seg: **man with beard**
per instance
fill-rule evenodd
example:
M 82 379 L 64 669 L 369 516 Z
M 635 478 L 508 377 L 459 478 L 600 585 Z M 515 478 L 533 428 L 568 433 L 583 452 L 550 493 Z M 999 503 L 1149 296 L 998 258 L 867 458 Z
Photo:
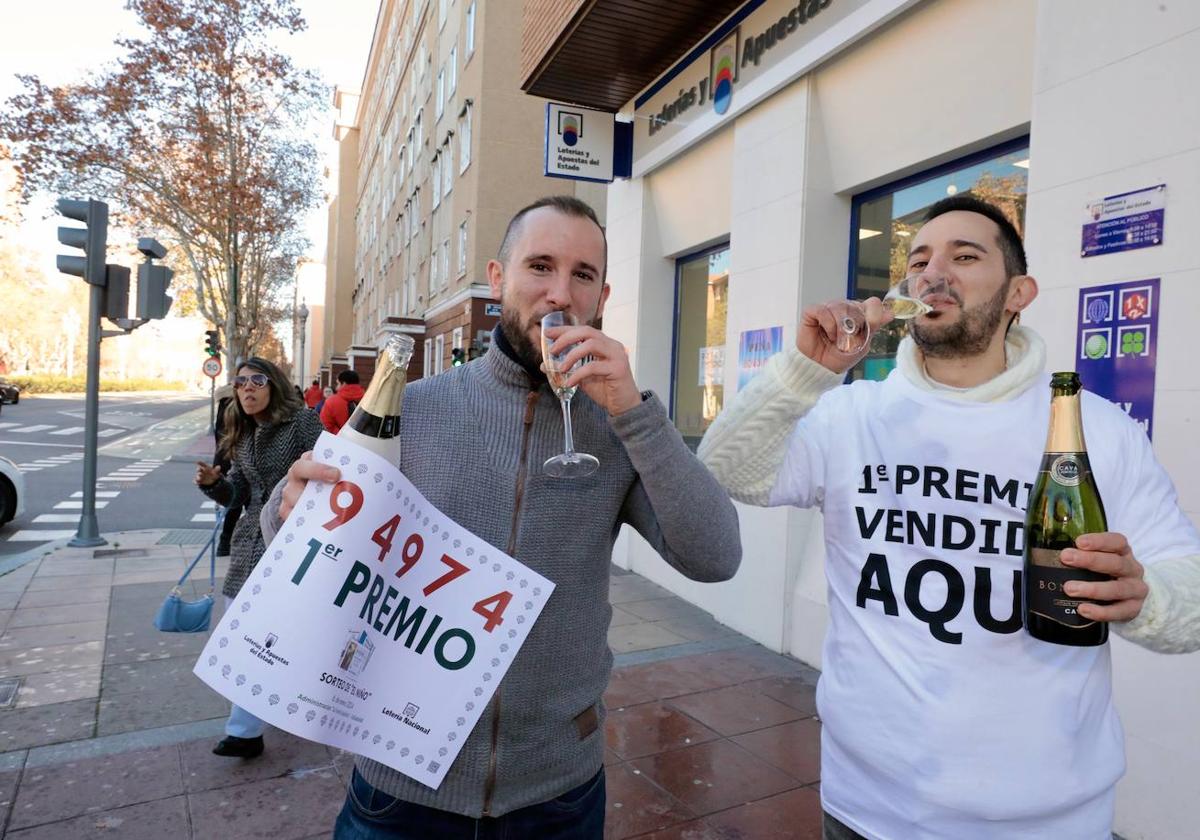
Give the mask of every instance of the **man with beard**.
M 817 507 L 823 511 L 829 619 L 817 703 L 823 724 L 821 789 L 827 838 L 983 840 L 1017 837 L 1110 838 L 1115 784 L 1124 770 L 1123 742 L 1112 699 L 1109 648 L 1060 646 L 1039 641 L 1022 630 L 1021 587 L 1023 509 L 1040 461 L 1050 409 L 1042 339 L 1014 321 L 1038 294 L 1017 231 L 998 209 L 973 197 L 958 196 L 935 203 L 911 243 L 907 273 L 924 275 L 932 311 L 914 319 L 887 381 L 840 384 L 859 357 L 838 352 L 834 320 L 823 306 L 804 310 L 795 347 L 775 356 L 712 424 L 698 454 L 736 499 L 754 504 Z M 1111 581 L 1066 584 L 1067 597 L 1095 599 L 1078 605 L 1078 614 L 1153 650 L 1182 653 L 1200 647 L 1200 584 L 1200 536 L 1178 507 L 1175 492 L 1143 433 L 1116 405 L 1084 393 L 1083 426 L 1112 532 L 1086 535 L 1061 554 L 1063 564 L 1108 574 Z M 865 302 L 872 328 L 890 319 L 878 299 Z
M 543 198 L 518 212 L 509 225 L 497 258 L 487 265 L 492 294 L 503 306 L 492 349 L 480 359 L 407 386 L 401 420 L 401 470 L 442 513 L 555 583 L 555 591 L 440 787 L 435 790 L 374 761 L 359 758 L 333 835 L 338 838 L 538 838 L 542 840 L 600 840 L 605 808 L 603 695 L 613 662 L 606 635 L 611 616 L 608 594 L 611 548 L 623 524 L 631 525 L 675 568 L 694 581 L 727 581 L 738 568 L 741 552 L 737 515 L 727 495 L 686 446 L 657 397 L 636 387 L 624 347 L 597 328 L 607 299 L 605 235 L 590 207 L 573 197 Z M 541 318 L 552 310 L 572 314 L 581 325 L 555 329 L 553 353 L 569 351 L 563 367 L 582 361 L 565 384 L 580 387 L 572 408 L 578 448 L 599 458 L 598 472 L 581 479 L 550 478 L 541 465 L 563 449 L 564 434 L 560 406 L 541 369 Z M 263 519 L 264 534 L 275 532 L 309 480 L 338 481 L 338 470 L 302 458 L 274 494 Z

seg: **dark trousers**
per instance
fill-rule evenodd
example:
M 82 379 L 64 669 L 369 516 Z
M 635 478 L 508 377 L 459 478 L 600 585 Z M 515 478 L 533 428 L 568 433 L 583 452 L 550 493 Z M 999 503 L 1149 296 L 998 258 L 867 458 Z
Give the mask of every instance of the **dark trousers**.
M 231 548 L 231 538 L 235 527 L 244 509 L 241 505 L 228 509 L 223 522 L 221 534 L 219 535 L 217 553 L 218 555 L 222 556 L 229 555 Z
M 392 797 L 369 784 L 354 770 L 345 804 L 335 824 L 333 840 L 531 840 L 602 840 L 605 811 L 605 780 L 602 768 L 592 779 L 553 800 L 514 811 L 499 817 L 472 818 L 411 803 Z
M 868 840 L 864 836 L 859 834 L 826 812 L 823 812 L 823 840 Z

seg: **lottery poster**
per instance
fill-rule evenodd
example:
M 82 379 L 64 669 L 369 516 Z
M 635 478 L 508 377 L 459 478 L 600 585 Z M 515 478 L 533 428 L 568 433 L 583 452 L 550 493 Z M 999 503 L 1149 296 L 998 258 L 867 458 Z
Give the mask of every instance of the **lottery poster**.
M 339 483 L 310 482 L 296 506 L 210 637 L 194 672 L 215 691 L 274 726 L 299 736 L 375 759 L 431 787 L 438 788 L 553 591 L 554 584 L 457 525 L 430 504 L 398 470 L 377 455 L 325 432 L 314 449 L 314 459 L 340 468 Z

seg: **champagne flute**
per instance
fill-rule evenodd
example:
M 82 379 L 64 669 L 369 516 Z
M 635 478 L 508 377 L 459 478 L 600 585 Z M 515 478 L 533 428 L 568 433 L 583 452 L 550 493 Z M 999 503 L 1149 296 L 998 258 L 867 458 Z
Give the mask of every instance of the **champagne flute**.
M 557 310 L 544 316 L 541 322 L 541 337 L 544 367 L 550 385 L 559 399 L 563 414 L 565 438 L 564 452 L 548 459 L 544 464 L 545 474 L 558 478 L 586 477 L 596 471 L 599 465 L 598 459 L 589 454 L 576 452 L 574 448 L 570 408 L 572 399 L 576 392 L 576 387 L 567 387 L 565 383 L 571 373 L 583 364 L 583 360 L 564 370 L 561 363 L 571 348 L 557 355 L 551 353 L 550 348 L 554 342 L 546 336 L 546 329 L 577 324 L 575 316 Z
M 926 301 L 931 297 L 948 295 L 948 286 L 944 277 L 917 273 L 906 277 L 899 283 L 889 289 L 882 302 L 895 319 L 906 320 L 931 312 L 934 307 Z M 846 355 L 856 355 L 865 350 L 870 340 L 871 333 L 863 303 L 856 301 L 835 301 L 824 306 L 833 316 L 838 329 L 834 341 L 837 350 Z

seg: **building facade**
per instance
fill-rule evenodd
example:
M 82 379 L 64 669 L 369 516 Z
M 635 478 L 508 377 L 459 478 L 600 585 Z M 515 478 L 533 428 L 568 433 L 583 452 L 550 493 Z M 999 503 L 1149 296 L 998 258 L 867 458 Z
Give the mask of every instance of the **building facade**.
M 1200 421 L 1200 375 L 1187 352 L 1190 319 L 1200 310 L 1200 268 L 1186 232 L 1200 219 L 1200 103 L 1181 81 L 1200 71 L 1200 6 L 1098 0 L 846 0 L 638 3 L 628 0 L 528 2 L 522 85 L 532 95 L 608 111 L 633 122 L 633 177 L 613 183 L 608 191 L 609 273 L 616 277 L 604 327 L 628 346 L 638 384 L 662 394 L 681 433 L 693 443 L 767 356 L 794 341 L 800 310 L 821 301 L 878 294 L 899 279 L 897 261 L 926 207 L 943 196 L 970 191 L 1000 204 L 1021 229 L 1042 294 L 1022 318 L 1046 339 L 1050 370 L 1089 365 L 1083 328 L 1094 315 L 1087 295 L 1116 283 L 1151 289 L 1158 308 L 1151 419 L 1143 421 L 1193 523 L 1200 521 L 1200 456 L 1190 433 Z M 822 520 L 816 511 L 740 508 L 745 561 L 735 580 L 715 586 L 691 584 L 660 561 L 646 543 L 626 529 L 617 546 L 616 560 L 702 606 L 719 620 L 765 644 L 819 667 L 827 616 Z M 1187 703 L 1163 703 L 1162 685 L 1176 698 L 1200 696 L 1200 656 L 1163 658 L 1116 639 L 1112 643 L 1117 701 L 1127 730 L 1129 770 L 1118 791 L 1118 830 L 1129 837 L 1177 837 L 1195 833 L 1190 781 L 1200 777 L 1200 736 Z M 1097 231 L 1112 202 L 1131 192 L 1162 209 L 1152 243 L 1131 228 L 1108 245 Z M 881 378 L 891 369 L 898 335 L 887 334 L 853 376 Z M 1146 329 L 1119 351 L 1145 355 Z M 629 21 L 624 39 L 610 35 L 612 20 Z
M 507 222 L 517 209 L 545 195 L 569 193 L 588 201 L 604 219 L 604 186 L 549 178 L 542 174 L 545 102 L 523 94 L 518 86 L 522 18 L 497 0 L 382 0 L 360 93 L 339 91 L 337 192 L 330 204 L 325 360 L 322 369 L 327 380 L 349 366 L 369 376 L 377 351 L 393 333 L 410 333 L 417 343 L 409 378 L 437 374 L 450 366 L 458 349 L 463 357 L 485 351 L 501 308 L 490 296 L 485 266 L 497 253 Z

